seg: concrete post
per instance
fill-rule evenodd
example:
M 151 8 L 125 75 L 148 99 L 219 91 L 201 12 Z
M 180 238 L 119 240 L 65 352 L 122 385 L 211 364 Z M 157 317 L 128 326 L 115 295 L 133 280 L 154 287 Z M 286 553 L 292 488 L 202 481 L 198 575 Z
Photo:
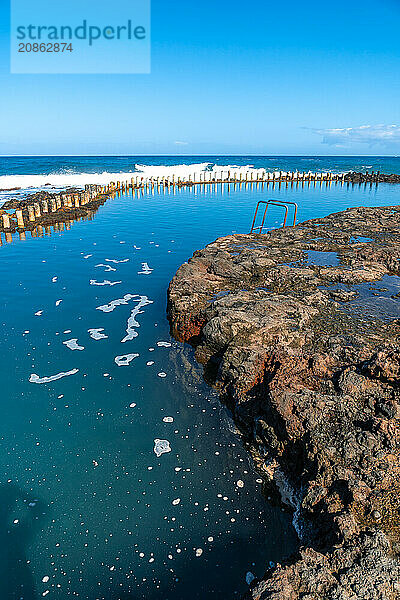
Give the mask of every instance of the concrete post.
M 34 222 L 36 219 L 35 215 L 35 211 L 32 205 L 29 205 L 28 208 L 28 214 L 29 220 L 30 222 Z
M 16 211 L 17 223 L 18 227 L 24 229 L 25 227 L 24 219 L 22 210 L 18 210 Z
M 5 214 L 2 216 L 3 224 L 4 229 L 9 229 L 10 227 L 10 218 L 9 214 Z

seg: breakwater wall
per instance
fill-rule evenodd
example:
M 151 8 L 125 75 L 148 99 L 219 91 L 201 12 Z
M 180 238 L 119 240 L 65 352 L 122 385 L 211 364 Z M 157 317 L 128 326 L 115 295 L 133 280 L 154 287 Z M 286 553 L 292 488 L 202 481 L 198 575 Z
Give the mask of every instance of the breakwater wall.
M 183 177 L 170 176 L 164 177 L 143 177 L 139 173 L 129 180 L 112 182 L 106 186 L 94 185 L 86 185 L 84 190 L 72 189 L 56 194 L 40 192 L 22 199 L 16 199 L 6 202 L 0 210 L 0 231 L 10 235 L 16 232 L 33 231 L 39 226 L 45 227 L 83 217 L 99 207 L 109 198 L 119 193 L 125 193 L 130 190 L 141 192 L 159 191 L 196 186 L 215 186 L 227 184 L 237 186 L 281 186 L 329 185 L 333 184 L 344 185 L 376 185 L 380 183 L 400 183 L 400 175 L 375 172 L 356 173 L 354 172 L 338 174 L 327 172 L 318 173 L 308 172 L 269 172 L 262 170 L 244 172 L 242 171 L 206 171 Z

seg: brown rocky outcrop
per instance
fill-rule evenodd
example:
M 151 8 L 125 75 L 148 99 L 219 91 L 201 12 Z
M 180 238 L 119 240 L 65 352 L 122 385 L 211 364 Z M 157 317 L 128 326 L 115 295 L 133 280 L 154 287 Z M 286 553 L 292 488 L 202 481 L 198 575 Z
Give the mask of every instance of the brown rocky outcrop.
M 168 312 L 173 336 L 194 345 L 208 381 L 220 390 L 221 398 L 229 406 L 267 486 L 285 483 L 286 495 L 291 497 L 302 546 L 297 556 L 267 572 L 264 579 L 253 583 L 248 597 L 254 600 L 394 600 L 400 598 L 400 305 L 400 207 L 353 209 L 262 235 L 233 235 L 216 240 L 180 267 L 168 290 Z

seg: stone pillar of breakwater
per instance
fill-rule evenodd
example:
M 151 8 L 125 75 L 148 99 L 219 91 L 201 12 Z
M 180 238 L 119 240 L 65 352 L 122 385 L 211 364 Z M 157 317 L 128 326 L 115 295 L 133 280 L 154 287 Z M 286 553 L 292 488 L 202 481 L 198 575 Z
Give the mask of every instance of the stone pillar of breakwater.
M 34 207 L 31 205 L 29 205 L 28 208 L 28 217 L 30 222 L 34 222 L 36 219 Z
M 8 214 L 3 214 L 2 217 L 3 225 L 4 229 L 10 229 L 10 215 Z
M 24 219 L 22 210 L 16 210 L 17 223 L 18 227 L 24 229 L 25 227 Z

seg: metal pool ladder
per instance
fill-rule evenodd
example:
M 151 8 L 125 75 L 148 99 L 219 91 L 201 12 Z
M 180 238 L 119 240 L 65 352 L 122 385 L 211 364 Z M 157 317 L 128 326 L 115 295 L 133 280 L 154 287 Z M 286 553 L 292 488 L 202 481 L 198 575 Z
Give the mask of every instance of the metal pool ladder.
M 283 227 L 286 227 L 286 223 L 290 206 L 294 206 L 293 226 L 295 226 L 296 222 L 298 207 L 297 203 L 291 202 L 285 202 L 276 200 L 272 200 L 264 201 L 262 200 L 257 203 L 257 205 L 253 220 L 250 233 L 255 233 L 257 232 L 261 234 L 263 231 L 268 208 L 271 205 L 277 206 L 285 208 L 285 215 L 283 225 Z M 265 209 L 262 220 L 261 225 L 255 226 L 256 221 L 259 209 L 261 204 L 266 204 Z

